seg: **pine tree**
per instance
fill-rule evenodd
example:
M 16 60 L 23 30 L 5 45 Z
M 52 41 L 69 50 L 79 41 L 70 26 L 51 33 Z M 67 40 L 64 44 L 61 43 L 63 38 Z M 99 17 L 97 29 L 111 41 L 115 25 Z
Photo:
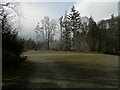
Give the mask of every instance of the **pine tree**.
M 72 46 L 73 44 L 73 49 L 77 48 L 76 47 L 76 41 L 77 43 L 76 38 L 77 38 L 76 35 L 78 30 L 79 32 L 81 25 L 80 13 L 76 10 L 74 6 L 71 8 L 71 12 L 69 14 L 68 18 L 70 21 L 70 28 L 73 34 L 73 40 L 72 44 L 73 42 Z
M 18 38 L 18 33 L 15 28 L 14 30 L 12 26 L 13 25 L 11 25 L 7 22 L 9 21 L 8 18 L 8 14 L 4 12 L 6 11 L 3 9 L 2 10 L 2 11 L 0 15 L 2 17 L 1 20 L 2 37 L 2 64 L 3 70 L 7 70 L 12 67 L 12 68 L 15 67 L 16 67 L 22 63 L 26 58 L 27 57 L 23 57 L 21 56 L 23 51 L 23 42 L 19 41 Z
M 62 15 L 59 19 L 60 29 L 60 45 L 61 43 L 60 48 L 62 51 L 63 49 L 63 32 L 62 23 L 63 17 Z
M 89 20 L 88 28 L 89 30 L 88 35 L 88 39 L 89 51 L 96 51 L 97 49 L 97 34 L 98 36 L 97 26 L 96 22 L 93 20 L 92 15 Z
M 64 17 L 64 19 L 62 23 L 62 27 L 64 28 L 63 32 L 63 36 L 64 42 L 63 40 L 64 44 L 64 50 L 71 50 L 71 35 L 70 22 L 68 18 L 67 12 L 66 10 Z

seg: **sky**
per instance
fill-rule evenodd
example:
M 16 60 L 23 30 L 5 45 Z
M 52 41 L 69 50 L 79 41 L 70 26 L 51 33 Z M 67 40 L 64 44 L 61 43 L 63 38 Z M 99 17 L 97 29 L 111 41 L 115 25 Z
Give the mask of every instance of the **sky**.
M 58 20 L 63 14 L 64 16 L 65 10 L 70 11 L 70 9 L 74 4 L 74 2 L 30 2 L 28 3 L 22 3 L 21 6 L 21 8 L 22 6 L 21 11 L 24 17 L 22 20 L 22 25 L 23 29 L 22 27 L 20 34 L 22 37 L 34 37 L 35 39 L 35 33 L 34 31 L 38 22 L 42 21 L 40 20 L 44 18 L 44 16 L 49 16 L 50 19 L 54 19 Z
M 81 16 L 83 17 L 85 16 L 90 17 L 92 14 L 92 16 L 96 22 L 98 22 L 103 19 L 107 19 L 112 17 L 111 16 L 113 13 L 116 17 L 118 14 L 118 1 L 120 0 L 114 0 L 114 3 L 113 0 L 99 0 L 101 1 L 95 0 L 80 0 L 76 2 L 75 1 L 77 0 L 58 0 L 58 2 L 53 2 L 56 0 L 52 0 L 52 2 L 48 2 L 49 1 L 47 0 L 47 2 L 44 1 L 45 2 L 20 2 L 19 11 L 20 12 L 23 14 L 21 15 L 25 18 L 21 18 L 20 22 L 21 26 L 21 29 L 19 34 L 20 36 L 25 38 L 29 38 L 31 37 L 35 39 L 36 36 L 34 31 L 37 24 L 44 16 L 49 16 L 51 20 L 52 19 L 57 19 L 57 21 L 60 17 L 60 16 L 64 15 L 66 9 L 67 10 L 69 14 L 69 12 L 72 6 L 74 5 L 77 10 L 79 11 Z M 62 1 L 64 2 L 61 2 Z

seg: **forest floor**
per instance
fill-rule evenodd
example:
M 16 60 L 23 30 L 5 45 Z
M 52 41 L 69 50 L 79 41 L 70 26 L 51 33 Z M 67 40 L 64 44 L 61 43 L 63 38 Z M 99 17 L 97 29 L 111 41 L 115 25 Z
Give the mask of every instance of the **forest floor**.
M 30 51 L 23 54 L 27 56 L 28 56 L 28 60 L 27 65 L 23 65 L 22 69 L 21 69 L 17 71 L 17 76 L 15 73 L 14 78 L 19 75 L 19 79 L 11 79 L 11 77 L 9 77 L 13 83 L 13 84 L 6 82 L 8 83 L 3 83 L 7 88 L 7 85 L 11 87 L 11 86 L 14 87 L 17 82 L 16 88 L 17 87 L 36 88 L 118 88 L 118 56 L 108 55 L 104 54 L 92 53 L 83 53 L 77 52 L 59 51 Z M 18 81 L 19 83 L 19 84 L 17 83 Z

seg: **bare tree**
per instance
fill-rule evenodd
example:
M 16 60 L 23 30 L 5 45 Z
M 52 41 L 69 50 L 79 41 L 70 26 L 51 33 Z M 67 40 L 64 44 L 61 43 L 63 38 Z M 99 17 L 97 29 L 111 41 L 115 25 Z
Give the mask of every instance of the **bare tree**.
M 35 29 L 35 33 L 37 34 L 37 41 L 43 40 L 45 39 L 43 27 L 40 27 L 39 22 Z M 42 35 L 42 40 L 41 38 Z M 39 39 L 40 39 L 41 40 L 39 40 Z
M 47 42 L 47 47 L 48 51 L 50 48 L 50 44 L 53 40 L 56 33 L 57 33 L 56 30 L 57 24 L 56 20 L 52 19 L 51 21 L 47 15 L 46 17 L 44 17 L 41 21 L 41 27 L 39 23 L 38 24 L 35 30 L 35 31 L 37 34 L 37 38 L 38 38 L 43 41 Z M 42 39 L 41 37 L 42 35 Z

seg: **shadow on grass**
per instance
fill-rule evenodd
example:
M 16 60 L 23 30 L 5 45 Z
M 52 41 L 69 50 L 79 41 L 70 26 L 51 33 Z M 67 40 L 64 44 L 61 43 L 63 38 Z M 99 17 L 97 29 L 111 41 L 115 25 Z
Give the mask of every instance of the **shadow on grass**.
M 29 78 L 32 73 L 34 69 L 33 63 L 29 62 L 25 62 L 27 63 L 23 63 L 19 68 L 8 70 L 10 71 L 1 70 L 3 71 L 2 74 L 2 86 L 3 90 L 5 88 L 27 88 L 29 83 Z
M 79 64 L 79 67 L 76 67 L 76 65 L 63 62 L 57 62 L 53 63 L 49 62 L 34 62 L 34 65 L 37 66 L 36 69 L 36 71 L 34 71 L 34 75 L 32 75 L 33 81 L 35 81 L 30 83 L 31 87 L 35 87 L 37 84 L 37 87 L 45 88 L 43 87 L 49 88 L 53 87 L 54 88 L 58 87 L 62 87 L 61 85 L 65 84 L 65 87 L 71 87 L 75 88 L 76 87 L 85 88 L 86 86 L 88 87 L 92 87 L 94 88 L 99 87 L 103 88 L 101 87 L 118 87 L 118 78 L 117 74 L 118 75 L 117 71 L 113 71 L 115 70 L 109 72 L 109 71 L 100 70 L 96 68 L 89 68 L 87 64 L 87 67 Z M 87 83 L 91 84 L 87 86 Z M 76 86 L 77 85 L 79 86 Z
M 22 65 L 19 69 L 12 72 L 8 74 L 4 73 L 3 74 L 3 88 L 58 88 L 65 87 L 70 88 L 68 87 L 75 88 L 87 88 L 85 87 L 92 88 L 109 88 L 109 87 L 113 88 L 117 88 L 118 86 L 118 74 L 116 70 L 105 71 L 101 69 L 95 68 L 90 68 L 93 66 L 89 65 L 81 64 L 76 64 L 65 62 L 41 62 L 35 61 L 37 62 L 29 62 L 26 64 Z M 98 66 L 99 68 L 102 66 Z M 108 67 L 103 67 L 106 68 Z

